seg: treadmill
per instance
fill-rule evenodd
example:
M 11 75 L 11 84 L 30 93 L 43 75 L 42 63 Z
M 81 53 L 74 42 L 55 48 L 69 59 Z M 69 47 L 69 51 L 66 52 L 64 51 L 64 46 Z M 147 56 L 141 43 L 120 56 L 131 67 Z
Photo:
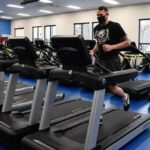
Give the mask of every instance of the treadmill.
M 1 94 L 0 101 L 0 110 L 1 110 L 3 103 L 5 95 L 7 95 L 6 92 L 7 87 L 8 83 L 8 81 L 4 81 L 4 74 L 6 71 L 9 72 L 9 68 L 15 63 L 19 61 L 18 60 L 2 59 L 4 60 L 0 60 L 0 96 Z M 18 103 L 18 100 L 21 95 L 27 95 L 25 96 L 31 95 L 31 94 L 34 90 L 33 86 L 26 85 L 21 83 L 18 83 L 16 87 L 18 88 L 16 89 L 14 94 L 15 96 L 15 102 Z M 16 104 L 15 108 L 17 106 Z
M 7 57 L 7 55 L 2 55 L 0 58 L 0 85 L 1 83 L 3 87 L 4 85 L 4 90 L 2 87 L 0 90 L 1 90 L 0 93 L 3 92 L 4 92 L 5 95 L 6 93 L 6 89 L 8 82 L 6 79 L 4 82 L 4 72 L 7 72 L 7 69 L 11 67 L 11 65 L 17 62 L 18 61 L 17 59 L 12 57 L 11 59 L 11 57 Z M 26 84 L 24 84 L 20 82 L 20 83 L 17 84 L 17 88 L 15 94 L 16 95 L 22 94 L 23 93 L 27 93 L 33 91 L 33 86 L 30 86 Z M 7 49 L 7 47 L 3 45 L 2 46 L 1 44 L 2 48 L 1 47 L 2 51 L 6 51 L 4 50 Z
M 11 39 L 12 43 L 15 44 L 14 49 L 15 50 L 17 55 L 18 55 L 19 63 L 13 65 L 9 71 L 10 71 L 9 81 L 7 90 L 7 94 L 5 98 L 2 110 L 2 113 L 0 113 L 0 144 L 4 144 L 9 150 L 19 150 L 20 148 L 20 139 L 24 136 L 37 130 L 41 115 L 42 110 L 43 98 L 45 94 L 45 90 L 47 79 L 47 78 L 49 71 L 56 68 L 55 66 L 36 66 L 35 61 L 37 59 L 33 59 L 34 51 L 28 38 L 21 38 L 19 39 Z M 36 88 L 34 93 L 34 97 L 31 110 L 19 111 L 13 111 L 12 102 L 13 104 L 13 97 L 19 73 L 26 75 L 28 74 L 29 75 L 33 78 L 37 79 L 37 81 Z M 87 112 L 90 112 L 91 107 L 91 103 L 86 101 L 82 101 L 81 99 L 74 99 L 76 100 L 64 101 L 56 102 L 55 104 L 52 122 L 52 124 L 54 124 L 58 122 L 61 122 L 61 120 L 66 120 L 70 118 L 79 114 L 83 114 Z M 22 56 L 24 56 L 23 58 L 22 60 Z
M 129 97 L 132 97 L 136 99 L 143 98 L 149 95 L 150 85 L 150 81 L 148 80 L 141 80 L 135 79 L 137 80 L 131 81 L 132 80 L 124 82 L 117 85 L 120 87 L 127 93 L 131 96 Z M 141 54 L 145 59 L 147 63 L 146 62 L 145 67 L 143 67 L 145 70 L 147 66 L 147 70 L 150 62 L 150 58 L 145 54 L 141 51 L 137 49 L 137 48 L 134 42 L 133 43 L 132 41 L 131 46 L 128 47 L 123 49 L 123 50 L 120 51 L 131 51 L 134 55 L 134 53 L 137 54 Z
M 17 82 L 17 87 L 14 94 L 15 95 L 14 100 L 13 110 L 27 110 L 31 109 L 32 101 L 34 93 L 35 86 L 23 87 L 24 85 Z M 2 60 L 2 65 L 0 65 L 0 69 L 3 69 L 8 72 L 11 73 L 11 69 L 10 68 L 12 64 L 19 62 L 22 64 L 25 64 L 34 65 L 34 62 L 38 57 L 32 47 L 32 45 L 30 45 L 31 51 L 30 53 L 25 53 L 27 54 L 21 53 L 19 51 L 19 53 L 15 51 L 16 55 L 18 55 L 18 60 Z M 9 46 L 14 50 L 14 48 L 18 45 L 20 45 L 21 44 L 15 41 L 17 40 L 12 39 L 7 42 L 9 42 Z M 56 101 L 62 100 L 64 98 L 64 94 L 62 93 L 58 93 L 56 97 Z M 31 75 L 26 72 L 24 75 L 32 78 L 32 75 Z M 18 41 L 21 42 L 23 41 Z M 4 83 L 7 84 L 9 83 Z M 23 56 L 24 55 L 26 56 Z M 22 90 L 23 89 L 25 90 Z M 6 91 L 5 92 L 6 94 Z
M 116 150 L 120 148 L 130 141 L 142 132 L 150 127 L 150 115 L 144 115 L 139 113 L 121 110 L 117 108 L 109 108 L 103 112 L 103 105 L 105 89 L 108 86 L 115 83 L 121 82 L 125 79 L 134 77 L 138 74 L 136 70 L 126 70 L 109 73 L 106 75 L 100 76 L 86 70 L 87 65 L 91 62 L 90 55 L 86 52 L 88 51 L 85 45 L 84 40 L 81 36 L 73 35 L 75 36 L 55 36 L 51 38 L 54 46 L 58 52 L 59 57 L 64 65 L 62 70 L 60 68 L 50 71 L 49 77 L 50 81 L 48 85 L 48 89 L 53 86 L 56 88 L 57 86 L 57 82 L 66 78 L 73 80 L 78 81 L 79 85 L 83 87 L 90 85 L 94 90 L 94 95 L 92 105 L 91 112 L 78 117 L 72 118 L 50 126 L 50 120 L 48 119 L 52 114 L 52 109 L 47 108 L 53 108 L 55 91 L 48 95 L 47 96 L 45 101 L 41 119 L 40 124 L 39 131 L 26 136 L 22 140 L 22 150 L 93 150 L 105 150 L 103 149 L 112 150 Z M 100 118 L 101 114 L 103 117 L 103 125 L 100 124 Z

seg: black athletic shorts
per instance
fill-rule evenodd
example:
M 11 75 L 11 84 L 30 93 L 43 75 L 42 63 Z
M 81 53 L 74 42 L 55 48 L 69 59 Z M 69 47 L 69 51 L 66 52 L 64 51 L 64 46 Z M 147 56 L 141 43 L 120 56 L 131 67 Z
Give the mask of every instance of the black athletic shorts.
M 121 69 L 121 64 L 119 56 L 111 59 L 103 59 L 99 58 L 99 63 L 102 65 L 106 68 L 112 71 L 120 71 Z

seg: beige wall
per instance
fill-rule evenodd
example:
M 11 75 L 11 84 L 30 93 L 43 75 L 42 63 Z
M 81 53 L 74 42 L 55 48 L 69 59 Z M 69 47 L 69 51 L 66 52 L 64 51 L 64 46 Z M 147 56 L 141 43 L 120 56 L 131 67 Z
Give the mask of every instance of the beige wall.
M 73 24 L 76 23 L 86 22 L 90 22 L 90 31 L 91 29 L 91 22 L 93 22 L 97 21 L 95 13 L 97 12 L 94 10 L 91 10 L 87 11 L 83 11 L 79 12 L 62 14 L 47 16 L 38 17 L 34 18 L 24 19 L 16 20 L 12 21 L 12 28 L 11 30 L 13 35 L 14 29 L 15 28 L 25 27 L 25 36 L 30 37 L 28 38 L 32 39 L 32 26 L 36 26 L 53 25 L 55 24 L 56 26 L 56 34 L 73 34 Z M 125 30 L 131 40 L 138 42 L 138 33 L 139 23 L 139 19 L 144 18 L 150 18 L 150 4 L 146 4 L 144 5 L 136 5 L 120 7 L 111 8 L 109 9 L 110 15 L 110 20 L 119 22 Z

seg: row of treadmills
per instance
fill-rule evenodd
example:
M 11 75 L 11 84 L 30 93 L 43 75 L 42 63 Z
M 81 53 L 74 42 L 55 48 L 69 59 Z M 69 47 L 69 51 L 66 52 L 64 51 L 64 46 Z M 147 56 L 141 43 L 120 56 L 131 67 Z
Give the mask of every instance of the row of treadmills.
M 110 108 L 106 110 L 103 108 L 105 89 L 110 85 L 123 82 L 136 77 L 138 73 L 137 70 L 133 69 L 126 70 L 100 75 L 92 72 L 88 70 L 88 66 L 92 61 L 90 57 L 84 40 L 82 36 L 73 35 L 75 36 L 55 36 L 51 38 L 53 46 L 57 51 L 60 60 L 63 66 L 59 67 L 54 66 L 36 64 L 36 55 L 28 38 L 10 39 L 9 42 L 17 55 L 19 61 L 16 63 L 3 62 L 4 71 L 7 70 L 10 74 L 5 98 L 2 106 L 2 110 L 0 114 L 0 143 L 6 146 L 10 150 L 104 150 L 102 149 L 111 150 L 117 150 L 130 141 L 142 132 L 150 127 L 150 116 L 141 114 L 134 112 L 126 112 L 117 108 Z M 33 99 L 31 109 L 21 110 L 14 110 L 13 104 L 14 95 L 19 74 L 27 75 L 27 74 L 37 79 L 36 87 L 33 95 Z M 92 103 L 82 100 L 75 99 L 75 100 L 55 102 L 58 85 L 59 82 L 64 80 L 73 81 L 83 88 L 89 86 L 94 90 L 94 95 Z M 100 123 L 101 114 L 103 117 L 103 124 Z M 48 80 L 47 91 L 45 88 L 47 80 Z

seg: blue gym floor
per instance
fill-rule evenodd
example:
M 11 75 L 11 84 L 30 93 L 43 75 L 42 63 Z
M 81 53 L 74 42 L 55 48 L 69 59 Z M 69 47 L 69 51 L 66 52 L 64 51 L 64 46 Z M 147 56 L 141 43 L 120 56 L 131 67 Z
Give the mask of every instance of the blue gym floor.
M 122 150 L 150 150 L 150 129 L 148 129 L 138 136 L 133 140 L 120 149 Z M 58 90 L 58 93 L 61 92 L 65 93 L 65 99 L 70 99 L 79 98 L 79 97 L 84 99 L 88 101 L 92 101 L 93 93 L 92 91 L 83 90 L 82 88 L 70 87 L 64 86 L 60 86 Z M 148 97 L 143 99 L 137 99 L 139 100 L 134 99 L 131 99 L 130 110 L 134 112 L 138 112 L 144 114 L 150 114 L 150 105 Z M 122 102 L 121 98 L 117 97 L 110 93 L 106 93 L 105 98 L 105 108 L 108 108 L 112 106 L 116 106 L 120 108 L 122 108 Z M 146 74 L 142 73 L 138 75 L 137 79 L 141 79 L 150 80 L 150 74 Z M 20 80 L 26 83 L 31 84 L 35 84 L 35 80 L 29 80 L 22 78 Z M 0 150 L 8 150 L 1 145 L 0 145 Z

